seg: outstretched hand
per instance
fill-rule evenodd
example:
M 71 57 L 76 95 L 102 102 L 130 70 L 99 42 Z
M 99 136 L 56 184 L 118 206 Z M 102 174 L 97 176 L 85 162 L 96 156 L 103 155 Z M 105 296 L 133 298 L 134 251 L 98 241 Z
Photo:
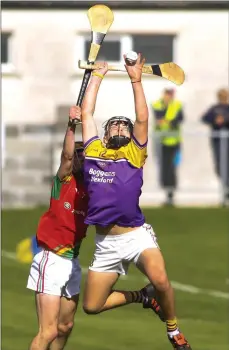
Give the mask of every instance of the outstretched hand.
M 143 66 L 145 63 L 145 58 L 141 55 L 143 54 L 139 53 L 138 56 L 136 63 L 133 65 L 128 65 L 128 61 L 126 61 L 126 55 L 124 55 L 125 63 L 125 67 L 132 83 L 139 82 L 141 81 L 142 71 Z

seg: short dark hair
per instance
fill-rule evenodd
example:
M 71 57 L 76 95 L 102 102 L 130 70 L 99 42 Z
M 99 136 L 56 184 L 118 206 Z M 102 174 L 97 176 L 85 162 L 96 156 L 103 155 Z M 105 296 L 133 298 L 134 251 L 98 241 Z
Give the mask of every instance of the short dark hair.
M 171 88 L 166 88 L 165 90 L 164 88 L 164 93 L 170 95 L 172 95 L 172 97 L 175 93 L 175 89 Z

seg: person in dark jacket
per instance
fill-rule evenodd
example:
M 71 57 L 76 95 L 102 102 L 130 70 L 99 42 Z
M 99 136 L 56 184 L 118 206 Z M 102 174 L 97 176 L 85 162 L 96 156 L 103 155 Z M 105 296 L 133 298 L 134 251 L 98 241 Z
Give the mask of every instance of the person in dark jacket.
M 213 152 L 213 155 L 216 173 L 220 180 L 223 188 L 223 197 L 222 206 L 229 205 L 229 91 L 226 89 L 220 89 L 217 93 L 217 103 L 208 109 L 206 113 L 201 117 L 202 121 L 210 126 L 212 131 L 210 139 Z

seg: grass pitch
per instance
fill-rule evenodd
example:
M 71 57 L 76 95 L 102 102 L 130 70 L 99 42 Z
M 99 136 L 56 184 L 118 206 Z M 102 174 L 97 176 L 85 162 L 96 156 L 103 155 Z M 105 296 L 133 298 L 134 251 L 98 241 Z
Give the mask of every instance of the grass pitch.
M 227 209 L 203 209 L 181 208 L 173 209 L 160 208 L 144 210 L 147 222 L 151 224 L 157 234 L 159 243 L 165 258 L 170 279 L 183 284 L 201 288 L 200 292 L 180 291 L 176 289 L 176 296 L 177 314 L 180 327 L 192 345 L 193 350 L 228 350 L 228 295 L 209 295 L 207 291 L 212 290 L 228 293 L 228 287 L 226 283 L 228 276 L 228 242 L 229 222 Z M 145 310 L 138 304 L 131 305 L 94 316 L 84 315 L 80 304 L 75 320 L 75 327 L 66 349 L 71 350 L 137 350 L 141 348 L 145 350 L 161 350 L 172 349 L 167 340 L 164 326 L 150 310 Z M 26 350 L 37 329 L 37 324 L 34 305 L 34 294 L 25 288 L 29 269 L 29 265 L 25 265 L 2 256 L 2 350 Z M 44 211 L 44 207 L 33 210 L 8 210 L 2 212 L 2 251 L 15 252 L 16 245 L 21 239 L 31 236 L 35 233 L 39 217 Z M 129 272 L 129 278 L 118 282 L 118 287 L 136 290 L 145 284 L 143 276 L 132 266 Z M 94 233 L 91 229 L 82 247 L 80 258 L 82 266 L 88 267 L 93 254 L 93 243 Z

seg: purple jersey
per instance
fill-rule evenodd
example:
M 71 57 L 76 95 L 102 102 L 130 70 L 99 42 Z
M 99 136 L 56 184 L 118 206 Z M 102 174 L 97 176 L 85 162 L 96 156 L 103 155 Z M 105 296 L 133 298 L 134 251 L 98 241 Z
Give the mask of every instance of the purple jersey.
M 146 143 L 141 146 L 133 136 L 128 145 L 122 147 L 117 150 L 105 148 L 100 139 L 96 136 L 86 142 L 85 147 L 84 176 L 86 186 L 89 196 L 89 203 L 87 216 L 85 222 L 90 225 L 95 225 L 106 226 L 113 224 L 125 227 L 137 227 L 142 225 L 146 221 L 139 206 L 139 198 L 141 194 L 141 188 L 143 184 L 143 168 L 147 155 Z

